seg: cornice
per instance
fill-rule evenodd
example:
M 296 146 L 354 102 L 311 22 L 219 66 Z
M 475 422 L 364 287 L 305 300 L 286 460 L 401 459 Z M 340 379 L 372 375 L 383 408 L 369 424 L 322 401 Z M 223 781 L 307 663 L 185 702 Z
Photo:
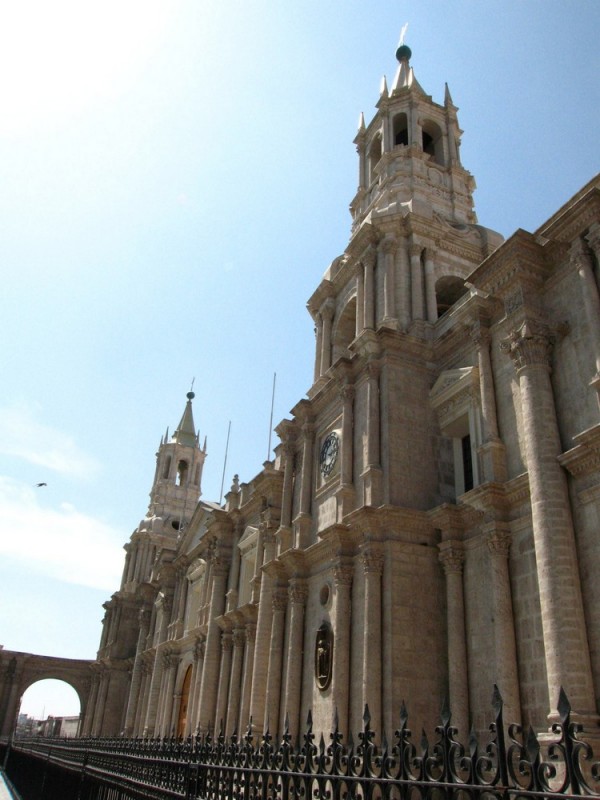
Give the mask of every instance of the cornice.
M 575 444 L 573 448 L 558 456 L 559 463 L 575 477 L 579 478 L 600 471 L 600 424 L 599 424 L 573 437 Z

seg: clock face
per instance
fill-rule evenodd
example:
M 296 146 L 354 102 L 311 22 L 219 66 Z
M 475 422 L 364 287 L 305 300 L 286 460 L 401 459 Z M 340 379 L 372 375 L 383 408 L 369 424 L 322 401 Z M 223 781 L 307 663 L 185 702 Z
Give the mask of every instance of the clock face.
M 339 439 L 336 433 L 331 432 L 325 439 L 322 445 L 320 453 L 320 467 L 323 477 L 328 477 L 334 468 L 337 458 L 339 447 Z

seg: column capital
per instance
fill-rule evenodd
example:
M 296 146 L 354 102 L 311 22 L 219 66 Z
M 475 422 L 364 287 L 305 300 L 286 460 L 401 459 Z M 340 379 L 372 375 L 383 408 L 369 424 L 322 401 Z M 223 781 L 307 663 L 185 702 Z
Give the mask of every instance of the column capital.
M 289 582 L 288 594 L 289 594 L 290 603 L 304 605 L 308 595 L 308 591 L 305 579 L 293 578 Z
M 372 574 L 381 575 L 383 571 L 384 558 L 383 554 L 380 550 L 376 549 L 371 546 L 367 546 L 361 553 L 363 565 L 363 570 L 365 574 Z
M 256 640 L 256 627 L 257 627 L 255 623 L 246 623 L 246 639 L 248 642 L 253 644 Z
M 509 554 L 512 537 L 508 531 L 497 531 L 497 530 L 488 535 L 487 542 L 488 549 L 493 556 L 498 556 L 503 558 L 507 558 Z
M 343 402 L 352 402 L 354 398 L 355 394 L 355 388 L 353 384 L 343 383 L 339 388 L 339 395 Z
M 281 611 L 285 611 L 288 601 L 288 593 L 283 589 L 279 588 L 272 591 L 272 608 L 274 612 Z
M 596 222 L 591 225 L 589 229 L 589 233 L 584 237 L 589 244 L 596 253 L 600 250 L 600 223 Z
M 195 644 L 193 654 L 194 661 L 198 661 L 204 658 L 205 646 L 205 641 L 204 637 L 197 637 Z
M 352 565 L 348 564 L 336 563 L 333 568 L 333 574 L 334 584 L 336 588 L 341 587 L 350 587 L 352 583 L 354 571 Z
M 397 241 L 396 237 L 392 234 L 387 234 L 381 241 L 379 245 L 382 251 L 385 255 L 393 254 L 395 250 L 397 245 Z
M 463 568 L 465 557 L 463 546 L 455 542 L 445 542 L 440 545 L 439 558 L 444 570 L 445 575 L 454 574 L 462 574 Z
M 573 241 L 569 250 L 569 256 L 571 265 L 577 268 L 584 266 L 592 266 L 591 256 L 586 243 L 580 238 L 578 238 Z M 600 239 L 600 234 L 596 234 L 596 240 Z M 593 239 L 586 237 L 590 243 Z
M 488 326 L 479 320 L 478 320 L 472 324 L 469 329 L 469 334 L 471 339 L 478 348 L 489 348 L 491 336 Z
M 231 651 L 233 647 L 232 633 L 227 631 L 223 631 L 221 638 L 221 647 L 223 652 L 227 651 Z
M 408 248 L 411 258 L 418 256 L 420 257 L 424 247 L 420 244 L 414 243 L 410 243 Z
M 233 646 L 237 648 L 243 648 L 245 644 L 246 638 L 246 630 L 243 628 L 235 628 L 232 634 L 232 638 Z
M 335 310 L 335 300 L 331 297 L 327 297 L 323 302 L 319 308 L 319 313 L 322 319 L 325 320 L 332 321 Z
M 509 353 L 513 361 L 517 373 L 528 366 L 542 366 L 550 370 L 551 366 L 551 353 L 555 337 L 548 326 L 538 321 L 532 320 L 525 320 L 517 329 L 513 330 L 510 334 L 501 344 L 501 349 Z
M 375 248 L 371 246 L 365 250 L 361 256 L 360 260 L 364 267 L 374 268 L 376 262 L 377 256 Z
M 428 261 L 434 261 L 438 251 L 436 247 L 429 245 L 425 248 L 425 259 Z
M 379 379 L 381 372 L 381 365 L 378 361 L 370 359 L 366 365 L 366 369 L 367 375 L 370 380 L 375 380 Z

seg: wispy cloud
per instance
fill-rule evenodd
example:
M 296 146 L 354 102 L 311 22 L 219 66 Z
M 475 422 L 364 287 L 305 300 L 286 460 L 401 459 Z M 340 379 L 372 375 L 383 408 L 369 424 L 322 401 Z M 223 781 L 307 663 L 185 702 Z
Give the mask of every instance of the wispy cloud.
M 114 591 L 118 587 L 123 560 L 122 542 L 126 539 L 124 532 L 118 531 L 99 520 L 80 512 L 71 505 L 63 503 L 56 508 L 43 508 L 33 488 L 0 475 L 0 557 L 12 563 L 16 569 L 40 573 L 64 582 L 110 591 Z
M 28 462 L 62 474 L 74 477 L 86 476 L 90 478 L 97 474 L 99 467 L 98 462 L 84 453 L 70 436 L 38 421 L 30 408 L 16 406 L 0 408 L 0 454 L 21 458 Z

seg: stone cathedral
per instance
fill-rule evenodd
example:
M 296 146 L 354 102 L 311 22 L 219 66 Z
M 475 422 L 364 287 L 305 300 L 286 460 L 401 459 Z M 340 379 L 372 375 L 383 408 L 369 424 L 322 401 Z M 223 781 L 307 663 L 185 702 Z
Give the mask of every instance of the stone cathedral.
M 205 451 L 195 427 L 190 391 L 179 426 L 160 440 L 148 512 L 128 541 L 121 586 L 108 602 L 82 734 L 133 736 L 245 731 L 250 720 L 254 730 L 280 737 L 286 724 L 295 739 L 312 710 L 315 730 L 330 731 L 335 712 L 343 735 L 360 730 L 366 703 L 377 735 L 393 733 L 403 699 L 409 708 L 412 729 L 432 729 L 446 696 L 461 737 L 487 723 L 494 683 L 505 698 L 505 719 L 547 730 L 563 686 L 586 729 L 597 727 L 600 689 L 600 411 L 600 176 L 588 183 L 534 234 L 520 229 L 507 240 L 477 222 L 473 201 L 474 179 L 461 163 L 458 112 L 447 87 L 442 104 L 433 101 L 414 76 L 409 47 L 399 46 L 394 83 L 383 81 L 372 121 L 361 119 L 356 139 L 360 182 L 351 204 L 351 235 L 345 252 L 333 260 L 307 303 L 316 327 L 315 374 L 307 393 L 276 428 L 279 439 L 272 458 L 247 484 L 235 479 L 223 505 L 200 500 Z

